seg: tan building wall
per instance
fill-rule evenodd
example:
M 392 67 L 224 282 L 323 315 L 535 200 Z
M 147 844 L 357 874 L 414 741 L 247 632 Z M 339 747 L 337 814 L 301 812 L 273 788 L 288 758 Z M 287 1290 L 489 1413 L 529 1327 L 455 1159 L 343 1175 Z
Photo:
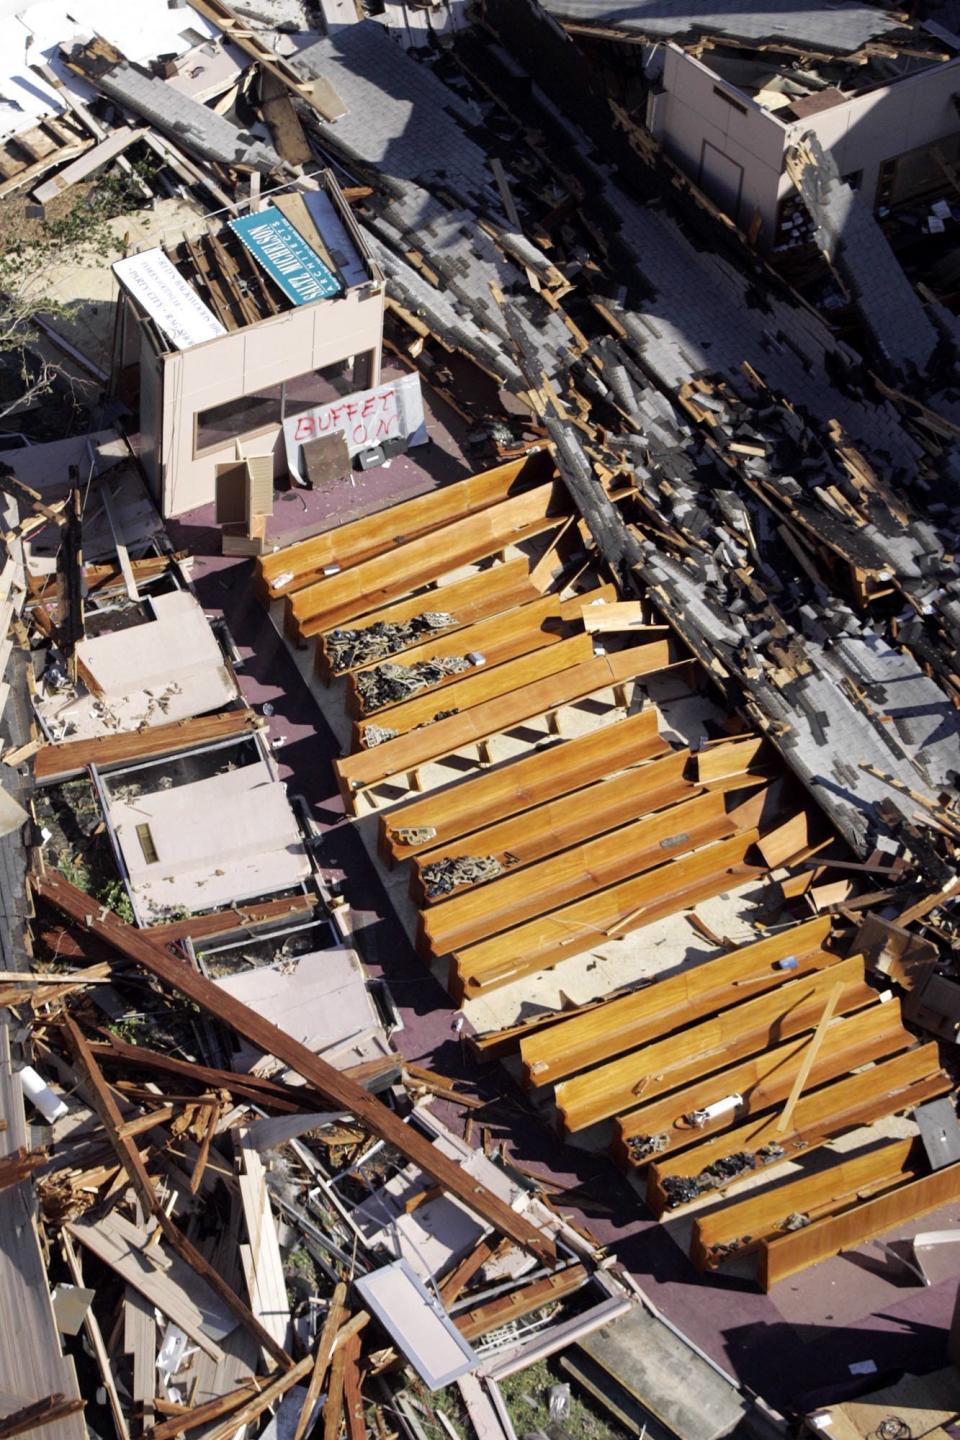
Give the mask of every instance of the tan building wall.
M 952 98 L 960 89 L 960 57 L 918 72 L 787 124 L 671 41 L 665 48 L 662 90 L 650 98 L 647 125 L 670 157 L 745 231 L 759 212 L 761 218 L 760 245 L 773 244 L 780 200 L 794 189 L 785 165 L 785 151 L 805 133 L 814 130 L 824 150 L 831 152 L 842 177 L 860 173 L 860 194 L 871 209 L 876 204 L 878 180 L 884 162 L 959 135 L 960 121 Z
M 373 284 L 349 290 L 341 296 L 291 310 L 185 350 L 166 353 L 151 364 L 147 345 L 141 357 L 141 412 L 144 462 L 164 517 L 177 516 L 214 501 L 215 465 L 235 459 L 234 443 L 197 452 L 197 413 L 357 356 L 373 355 L 369 384 L 379 383 L 384 303 L 383 287 Z M 246 455 L 275 454 L 278 475 L 284 464 L 281 426 L 275 423 L 241 438 Z

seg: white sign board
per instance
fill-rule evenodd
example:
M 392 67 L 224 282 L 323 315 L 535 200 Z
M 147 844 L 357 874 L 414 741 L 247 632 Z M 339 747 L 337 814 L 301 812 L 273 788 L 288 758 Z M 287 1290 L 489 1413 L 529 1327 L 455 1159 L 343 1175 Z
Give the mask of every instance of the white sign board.
M 227 333 L 223 325 L 184 279 L 159 247 L 116 261 L 112 267 L 120 282 L 143 307 L 177 349 L 185 350 L 205 341 Z
M 344 435 L 351 457 L 368 448 L 377 446 L 390 439 L 405 438 L 412 447 L 428 440 L 424 416 L 419 374 L 412 372 L 373 389 L 354 393 L 284 420 L 283 427 L 288 467 L 294 478 L 302 478 L 300 463 L 300 448 L 304 443 L 339 431 Z

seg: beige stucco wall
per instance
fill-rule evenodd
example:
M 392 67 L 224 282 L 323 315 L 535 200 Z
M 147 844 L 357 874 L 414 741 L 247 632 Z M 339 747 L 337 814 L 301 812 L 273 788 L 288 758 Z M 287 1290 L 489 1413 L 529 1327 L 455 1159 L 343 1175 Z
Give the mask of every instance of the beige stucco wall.
M 195 416 L 198 412 L 357 355 L 374 352 L 373 385 L 379 382 L 384 302 L 383 289 L 371 284 L 338 297 L 303 306 L 181 352 L 172 352 L 162 357 L 162 414 L 160 451 L 154 462 L 162 513 L 174 517 L 213 501 L 216 464 L 235 458 L 233 444 L 194 457 Z M 279 465 L 283 461 L 280 425 L 244 441 L 244 452 L 251 455 L 275 453 Z
M 670 156 L 744 229 L 748 229 L 757 210 L 762 218 L 760 245 L 773 243 L 779 200 L 794 188 L 784 165 L 785 150 L 805 133 L 814 130 L 823 148 L 832 152 L 841 176 L 863 171 L 861 193 L 867 205 L 874 205 L 880 167 L 884 161 L 959 133 L 960 121 L 951 96 L 960 90 L 960 58 L 956 58 L 787 125 L 671 42 L 664 51 L 663 92 L 650 98 L 648 125 Z M 746 113 L 722 99 L 717 90 L 730 94 Z
M 842 177 L 863 170 L 860 192 L 866 204 L 874 207 L 880 168 L 884 161 L 957 134 L 960 129 L 960 119 L 951 97 L 960 90 L 960 57 L 851 99 L 845 103 L 788 126 L 787 144 L 793 144 L 805 131 L 814 130 L 823 148 L 831 151 Z M 781 194 L 790 188 L 781 186 Z
M 742 228 L 748 228 L 756 209 L 760 211 L 765 231 L 775 223 L 778 188 L 783 164 L 785 127 L 763 108 L 671 42 L 664 49 L 663 92 L 651 97 L 647 124 L 666 152 Z M 716 94 L 717 89 L 733 97 L 746 114 Z M 729 163 L 720 174 L 719 155 Z M 731 187 L 738 176 L 740 181 L 735 191 Z

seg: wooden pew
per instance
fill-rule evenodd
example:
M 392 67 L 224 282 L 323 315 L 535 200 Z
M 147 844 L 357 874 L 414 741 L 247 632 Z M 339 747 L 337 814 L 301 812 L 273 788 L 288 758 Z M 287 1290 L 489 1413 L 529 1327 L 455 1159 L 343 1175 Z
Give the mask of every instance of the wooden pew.
M 736 821 L 727 813 L 724 794 L 697 796 L 652 816 L 648 816 L 479 887 L 467 890 L 419 914 L 417 948 L 423 958 L 436 958 L 543 914 L 555 907 L 658 866 L 666 860 L 736 832 Z
M 745 855 L 759 837 L 755 828 L 709 846 L 526 923 L 510 931 L 451 954 L 448 988 L 457 1001 L 483 994 L 605 942 L 614 935 L 623 934 L 674 913 L 730 888 L 734 866 L 741 872 L 740 880 L 764 873 L 761 868 L 744 865 Z
M 245 707 L 187 718 L 164 725 L 151 726 L 137 731 L 116 733 L 88 739 L 69 740 L 42 746 L 34 758 L 34 777 L 38 784 L 62 780 L 85 771 L 92 762 L 103 769 L 115 764 L 162 756 L 199 745 L 252 734 L 263 727 L 262 719 Z
M 960 1195 L 960 1164 L 955 1163 L 867 1201 L 841 1215 L 824 1219 L 800 1231 L 790 1232 L 763 1240 L 760 1245 L 758 1276 L 762 1287 L 766 1292 L 776 1283 L 842 1250 L 849 1249 L 873 1237 L 895 1229 L 941 1206 L 956 1202 Z
M 549 716 L 565 705 L 574 704 L 606 688 L 623 689 L 636 678 L 679 664 L 689 664 L 689 660 L 676 661 L 676 650 L 671 642 L 660 641 L 595 658 L 501 697 L 365 751 L 334 761 L 334 769 L 346 808 L 355 814 L 357 792 L 398 775 L 413 773 L 415 783 L 418 768 L 542 716 Z M 626 708 L 627 698 L 624 692 L 620 702 Z
M 400 624 L 408 622 L 428 611 L 441 611 L 451 615 L 451 626 L 431 632 L 431 637 L 447 637 L 478 622 L 538 599 L 541 593 L 532 576 L 527 558 L 522 556 L 493 565 L 468 577 L 403 599 L 376 612 L 352 628 L 363 630 L 378 624 Z M 315 673 L 325 684 L 339 674 L 348 674 L 403 653 L 406 664 L 406 652 L 414 646 L 403 647 L 377 660 L 336 668 L 332 662 L 328 639 L 329 630 L 318 634 L 315 652 Z
M 532 1086 L 544 1085 L 630 1049 L 663 1032 L 677 1014 L 689 1022 L 737 1004 L 748 998 L 835 963 L 837 957 L 823 949 L 833 927 L 830 917 L 819 917 L 661 979 L 567 1020 L 548 1031 L 523 1038 L 520 1049 L 525 1082 Z M 783 960 L 795 960 L 795 969 L 779 968 Z
M 453 712 L 466 713 L 480 706 L 588 662 L 593 658 L 592 636 L 583 633 L 542 645 L 502 664 L 486 667 L 450 679 L 448 683 L 377 712 L 371 719 L 355 722 L 352 731 L 352 745 L 355 750 L 365 748 L 365 737 L 369 726 L 389 727 L 401 735 L 432 725 L 438 716 Z
M 905 1111 L 950 1089 L 950 1080 L 938 1065 L 937 1045 L 929 1043 L 800 1097 L 786 1131 L 780 1133 L 778 1111 L 709 1139 L 663 1161 L 650 1163 L 647 1173 L 646 1201 L 655 1216 L 681 1208 L 670 1203 L 669 1189 L 664 1182 L 671 1176 L 694 1179 L 712 1165 L 738 1153 L 759 1154 L 759 1168 L 816 1148 L 842 1132 L 901 1111 Z M 747 1169 L 717 1189 L 724 1190 L 757 1171 Z
M 393 549 L 400 539 L 411 539 L 488 507 L 532 485 L 546 483 L 556 472 L 550 453 L 541 452 L 496 467 L 296 543 L 257 559 L 255 591 L 265 605 L 321 578 L 325 567 L 336 563 L 343 569 Z
M 805 1215 L 812 1221 L 834 1216 L 870 1195 L 890 1189 L 913 1177 L 923 1163 L 922 1148 L 914 1137 L 886 1142 L 840 1163 L 743 1197 L 707 1214 L 694 1216 L 689 1258 L 699 1270 L 715 1270 L 732 1255 L 743 1256 L 756 1252 L 763 1240 L 774 1238 L 783 1231 L 783 1222 L 788 1216 Z
M 493 856 L 511 873 L 570 847 L 701 793 L 695 784 L 683 776 L 691 755 L 685 748 L 629 769 L 576 791 L 562 799 L 528 809 L 442 847 L 422 852 L 412 863 L 410 890 L 413 899 L 424 906 L 436 902 L 427 894 L 422 876 L 425 865 L 469 855 Z M 456 888 L 450 896 L 460 893 L 464 887 Z
M 554 742 L 532 754 L 395 808 L 379 819 L 379 847 L 381 856 L 389 865 L 414 856 L 555 797 L 572 792 L 599 779 L 663 753 L 669 747 L 659 733 L 659 712 L 651 705 L 640 712 L 577 738 Z M 405 838 L 403 832 L 425 828 L 434 833 L 418 842 Z
M 357 680 L 377 665 L 364 667 L 348 678 L 347 687 L 349 713 L 359 717 L 389 712 L 390 718 L 382 722 L 405 732 L 424 719 L 412 702 L 479 677 L 544 647 L 555 646 L 574 635 L 584 636 L 579 614 L 581 595 L 564 601 L 555 595 L 549 595 L 444 637 L 433 637 L 388 663 L 410 666 L 442 658 L 480 654 L 485 658 L 480 666 L 441 678 L 435 685 L 420 690 L 407 702 L 401 701 L 376 708 L 364 708 Z M 588 596 L 615 596 L 615 588 L 611 585 L 588 592 Z M 412 706 L 413 724 L 404 723 L 407 704 Z M 587 659 L 593 654 L 591 642 L 589 651 L 583 650 Z M 464 708 L 464 700 L 457 700 L 459 707 Z
M 777 1043 L 815 1028 L 834 986 L 842 986 L 835 1012 L 841 1016 L 874 1003 L 877 993 L 867 982 L 862 957 L 854 957 L 790 982 L 767 994 L 758 996 L 644 1046 L 596 1068 L 556 1084 L 556 1100 L 565 1129 L 570 1133 L 631 1108 L 641 1096 L 651 1098 L 689 1083 Z
M 616 1118 L 610 1154 L 624 1171 L 643 1167 L 654 1153 L 660 1158 L 738 1124 L 788 1099 L 796 1074 L 804 1063 L 811 1037 L 807 1033 L 768 1049 L 738 1064 L 729 1064 L 725 1055 L 722 1063 L 728 1068 L 715 1069 L 709 1059 L 703 1070 L 713 1069 L 683 1087 Z M 903 1026 L 899 1002 L 875 1001 L 846 1021 L 831 1021 L 805 1083 L 810 1090 L 827 1080 L 912 1044 L 913 1037 Z M 739 1107 L 692 1126 L 685 1117 L 734 1095 L 742 1096 Z M 823 973 L 831 983 L 841 967 L 835 965 Z
M 557 527 L 570 512 L 570 501 L 562 487 L 558 483 L 539 486 L 427 534 L 395 545 L 392 549 L 286 595 L 284 628 L 290 640 L 300 641 L 374 611 L 464 566 L 481 560 Z

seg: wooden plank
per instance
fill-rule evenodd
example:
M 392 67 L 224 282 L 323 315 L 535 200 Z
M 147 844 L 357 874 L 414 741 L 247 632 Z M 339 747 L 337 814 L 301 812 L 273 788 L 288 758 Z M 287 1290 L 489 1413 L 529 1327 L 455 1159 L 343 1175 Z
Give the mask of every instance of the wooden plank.
M 612 930 L 636 929 L 731 887 L 731 867 L 743 865 L 746 853 L 759 835 L 752 829 L 564 907 L 500 935 L 452 954 L 448 986 L 456 1001 L 482 994 L 605 942 Z M 747 867 L 747 875 L 761 875 L 758 869 Z
M 677 662 L 671 642 L 661 641 L 609 655 L 599 656 L 549 678 L 437 722 L 425 729 L 386 742 L 375 748 L 333 762 L 344 804 L 353 813 L 358 791 L 492 737 L 563 706 L 577 702 L 601 690 L 668 668 Z
M 68 1223 L 69 1233 L 169 1319 L 179 1326 L 195 1343 L 215 1360 L 224 1358 L 220 1346 L 206 1329 L 215 1316 L 217 1333 L 224 1334 L 223 1313 L 211 1291 L 199 1284 L 189 1290 L 168 1274 L 164 1266 L 164 1251 L 155 1247 L 147 1250 L 148 1234 L 116 1214 L 93 1221 L 86 1218 Z M 152 1253 L 157 1263 L 147 1258 Z
M 32 193 L 35 200 L 42 205 L 49 203 L 65 190 L 111 162 L 145 135 L 148 127 L 140 127 L 133 129 L 123 127 L 117 129 L 57 173 L 54 177 L 35 188 Z
M 799 1035 L 762 1051 L 736 1064 L 730 1056 L 708 1057 L 703 1070 L 690 1084 L 671 1090 L 616 1118 L 610 1152 L 618 1165 L 626 1171 L 644 1166 L 653 1154 L 660 1158 L 772 1108 L 786 1097 L 806 1050 L 807 1040 Z M 850 1023 L 831 1025 L 823 1049 L 811 1071 L 812 1082 L 816 1085 L 913 1044 L 913 1036 L 904 1029 L 898 1004 L 878 1002 L 856 1011 Z M 712 1118 L 702 1118 L 705 1109 L 738 1094 L 741 1103 Z M 688 1117 L 700 1111 L 702 1117 L 693 1124 Z
M 451 615 L 451 626 L 430 631 L 430 639 L 450 636 L 491 616 L 497 615 L 537 599 L 540 593 L 531 580 L 528 559 L 519 557 L 470 575 L 467 579 L 449 583 L 427 592 L 408 597 L 382 609 L 352 628 L 363 631 L 374 625 L 404 624 L 422 615 L 425 611 L 442 612 Z M 420 646 L 418 640 L 371 661 L 334 668 L 327 640 L 330 631 L 318 634 L 315 655 L 315 673 L 326 682 L 336 674 L 349 674 L 403 654 L 403 663 L 409 663 L 409 651 Z
M 353 738 L 355 750 L 364 748 L 364 738 L 370 725 L 388 727 L 402 736 L 435 723 L 438 714 L 442 717 L 451 712 L 463 714 L 588 662 L 593 658 L 593 641 L 586 633 L 565 638 L 547 636 L 543 644 L 504 663 L 481 668 L 475 672 L 450 678 L 443 684 L 376 713 L 370 722 L 362 721 L 354 726 Z
M 444 846 L 423 851 L 412 861 L 410 891 L 417 904 L 431 904 L 422 876 L 426 866 L 466 856 L 492 856 L 510 873 L 626 823 L 631 819 L 643 817 L 696 795 L 699 787 L 683 777 L 691 752 L 681 749 L 579 789 L 559 800 L 533 807 Z M 450 892 L 454 896 L 461 892 L 462 886 Z
M 102 769 L 114 764 L 162 756 L 179 750 L 255 732 L 262 727 L 262 721 L 245 707 L 205 716 L 193 717 L 169 724 L 156 726 L 140 731 L 109 735 L 92 739 L 67 741 L 40 747 L 34 759 L 34 775 L 37 783 L 48 783 L 82 773 L 91 762 Z
M 648 1169 L 646 1203 L 658 1217 L 670 1205 L 664 1182 L 667 1176 L 693 1178 L 725 1156 L 745 1152 L 755 1155 L 769 1145 L 770 1164 L 813 1149 L 841 1132 L 910 1108 L 949 1089 L 949 1079 L 939 1067 L 936 1044 L 926 1044 L 800 1098 L 788 1133 L 779 1136 L 775 1134 L 776 1115 L 762 1117 L 696 1145 L 660 1163 L 655 1161 Z M 756 1170 L 747 1169 L 723 1186 L 723 1190 Z
M 841 1000 L 842 985 L 838 982 L 829 995 L 815 1030 L 811 1037 L 786 1104 L 777 1122 L 776 1133 L 783 1134 L 789 1127 L 795 1107 L 803 1091 L 818 1053 L 823 1043 L 830 1020 Z
M 348 1440 L 366 1440 L 368 1432 L 365 1424 L 360 1369 L 361 1340 L 359 1336 L 355 1336 L 345 1345 L 343 1391 L 344 1411 Z
M 344 1318 L 347 1286 L 339 1281 L 335 1287 L 319 1338 L 309 1381 L 292 1440 L 301 1440 L 310 1421 L 315 1404 L 319 1398 L 333 1351 L 338 1330 Z
M 582 736 L 561 743 L 396 808 L 380 819 L 380 854 L 390 862 L 416 856 L 475 831 L 492 822 L 520 813 L 539 803 L 549 801 L 662 752 L 668 747 L 658 732 L 659 713 L 652 707 Z M 424 829 L 432 832 L 423 840 L 412 840 L 406 833 Z
M 569 499 L 558 483 L 549 483 L 499 502 L 429 533 L 396 545 L 393 549 L 314 582 L 288 595 L 285 600 L 285 631 L 291 640 L 308 640 L 320 632 L 368 614 L 465 565 L 475 563 L 555 528 L 569 511 Z
M 259 80 L 260 108 L 276 148 L 281 157 L 291 165 L 303 167 L 312 163 L 313 155 L 303 125 L 285 86 L 275 74 L 266 70 L 261 70 Z
M 960 1196 L 960 1164 L 953 1164 L 872 1199 L 841 1215 L 819 1221 L 803 1229 L 763 1240 L 760 1245 L 759 1278 L 764 1290 L 800 1271 L 843 1250 L 850 1249 L 875 1236 L 898 1229 L 907 1223 L 943 1205 L 954 1203 Z
M 87 1307 L 83 1322 L 83 1328 L 94 1354 L 108 1401 L 112 1419 L 120 1440 L 130 1440 L 130 1432 L 113 1373 L 109 1356 L 98 1321 L 91 1305 Z M 84 1285 L 82 1268 L 69 1234 L 64 1229 L 60 1235 L 60 1246 L 73 1284 L 82 1289 Z
M 566 1130 L 575 1131 L 632 1107 L 641 1097 L 650 1098 L 676 1088 L 777 1042 L 815 1028 L 824 1011 L 824 1000 L 835 993 L 843 1015 L 871 1004 L 877 995 L 867 982 L 861 956 L 852 958 L 790 982 L 767 994 L 751 998 L 691 1027 L 669 1035 L 589 1071 L 563 1081 L 556 1086 L 556 1099 Z M 682 1023 L 682 1015 L 673 1017 Z
M 259 558 L 256 567 L 258 597 L 265 604 L 321 579 L 326 566 L 337 565 L 344 570 L 376 555 L 391 551 L 399 544 L 481 510 L 555 475 L 554 462 L 547 450 L 506 463 L 332 530 Z
M 483 656 L 480 666 L 440 678 L 435 684 L 421 690 L 407 702 L 395 702 L 379 708 L 364 706 L 357 683 L 376 665 L 359 668 L 347 681 L 348 707 L 352 714 L 365 717 L 371 714 L 384 717 L 380 722 L 403 732 L 422 722 L 423 712 L 437 707 L 432 699 L 418 707 L 417 702 L 456 686 L 458 694 L 450 701 L 462 708 L 471 703 L 471 691 L 481 678 L 497 670 L 499 683 L 503 683 L 501 672 L 505 666 L 543 647 L 556 646 L 578 633 L 573 602 L 562 602 L 557 596 L 545 596 L 444 637 L 433 637 L 404 653 L 402 660 L 392 659 L 389 664 L 407 667 L 448 657 L 464 658 L 470 654 Z M 586 659 L 592 655 L 592 643 L 588 651 L 581 645 Z M 610 587 L 598 587 L 597 593 L 614 590 Z M 358 738 L 362 733 L 362 724 L 354 728 Z M 581 633 L 578 637 L 583 643 L 587 638 Z
M 751 1193 L 716 1210 L 694 1217 L 690 1256 L 698 1270 L 716 1269 L 733 1252 L 743 1256 L 756 1250 L 764 1238 L 775 1238 L 789 1215 L 802 1215 L 811 1220 L 833 1215 L 875 1192 L 895 1187 L 913 1174 L 912 1164 L 920 1162 L 915 1139 L 909 1138 L 882 1143 L 826 1169 L 819 1169 L 771 1189 Z
M 419 915 L 416 947 L 421 957 L 439 957 L 605 887 L 624 880 L 736 831 L 735 823 L 726 813 L 724 795 L 704 794 L 624 826 L 480 887 L 468 888 Z
M 338 1107 L 352 1112 L 372 1133 L 385 1140 L 494 1227 L 546 1261 L 556 1255 L 554 1244 L 498 1197 L 465 1173 L 458 1165 L 359 1086 L 300 1043 L 184 963 L 174 959 L 142 933 L 123 923 L 113 912 L 93 912 L 93 900 L 54 871 L 30 879 L 36 894 L 149 971 L 159 980 L 187 997 L 266 1054 L 274 1055 Z
M 520 1042 L 525 1083 L 540 1086 L 631 1048 L 659 1033 L 675 1013 L 690 1021 L 739 1003 L 744 997 L 780 986 L 790 977 L 803 975 L 835 963 L 836 957 L 822 949 L 831 932 L 831 919 L 823 917 L 798 925 L 645 986 L 563 1022 L 554 1035 L 535 1034 Z M 792 969 L 780 968 L 785 959 Z

